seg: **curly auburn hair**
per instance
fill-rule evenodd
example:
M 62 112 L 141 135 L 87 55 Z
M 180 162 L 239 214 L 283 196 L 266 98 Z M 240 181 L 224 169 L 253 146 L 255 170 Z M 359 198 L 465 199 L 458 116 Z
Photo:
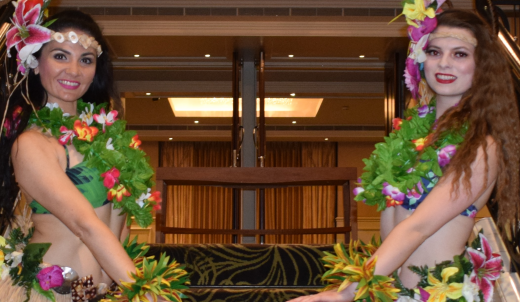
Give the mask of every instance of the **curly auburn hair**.
M 438 26 L 468 29 L 477 40 L 474 56 L 475 60 L 475 70 L 471 87 L 463 96 L 458 106 L 448 109 L 439 120 L 438 124 L 430 143 L 434 142 L 446 131 L 461 129 L 464 123 L 468 123 L 469 127 L 464 140 L 444 174 L 454 173 L 453 182 L 454 192 L 458 192 L 460 185 L 459 181 L 462 177 L 462 186 L 467 190 L 471 189 L 470 179 L 472 175 L 471 164 L 476 158 L 478 148 L 482 147 L 484 151 L 484 160 L 488 160 L 486 136 L 491 136 L 496 144 L 498 164 L 498 175 L 496 185 L 496 199 L 499 205 L 498 218 L 499 225 L 503 227 L 508 221 L 512 222 L 519 218 L 519 177 L 520 145 L 518 135 L 520 124 L 517 101 L 515 96 L 510 68 L 505 55 L 499 45 L 497 38 L 481 18 L 470 12 L 458 10 L 448 10 L 437 16 Z M 489 168 L 486 163 L 486 176 Z

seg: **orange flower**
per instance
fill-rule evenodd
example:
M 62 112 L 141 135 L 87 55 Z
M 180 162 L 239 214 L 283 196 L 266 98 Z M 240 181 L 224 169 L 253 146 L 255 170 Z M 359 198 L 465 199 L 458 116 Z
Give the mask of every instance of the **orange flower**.
M 114 197 L 115 197 L 118 202 L 121 202 L 123 198 L 123 196 L 127 196 L 125 197 L 131 196 L 130 192 L 121 184 L 118 184 L 120 185 L 116 188 L 114 187 L 108 191 L 107 195 L 107 199 L 111 201 L 112 201 Z
M 402 119 L 400 118 L 395 118 L 392 120 L 393 126 L 393 128 L 396 130 L 400 130 L 402 122 Z
M 88 142 L 92 142 L 94 138 L 97 134 L 99 130 L 95 127 L 91 127 L 87 125 L 87 123 L 76 120 L 74 124 L 74 131 L 78 139 L 83 140 Z
M 152 196 L 148 198 L 148 201 L 152 203 L 155 203 L 153 207 L 154 210 L 159 210 L 161 209 L 161 205 L 160 204 L 162 201 L 161 197 L 161 193 L 158 191 L 156 191 L 150 195 Z
M 403 204 L 403 201 L 396 200 L 394 199 L 390 196 L 386 196 L 386 206 L 388 207 L 392 207 L 397 206 Z
M 137 149 L 138 149 L 142 142 L 139 140 L 138 135 L 134 135 L 136 136 L 132 137 L 132 140 L 129 146 L 132 148 Z
M 412 141 L 416 146 L 416 151 L 422 151 L 424 147 L 424 146 L 428 140 L 428 137 L 424 137 L 426 138 L 420 138 Z

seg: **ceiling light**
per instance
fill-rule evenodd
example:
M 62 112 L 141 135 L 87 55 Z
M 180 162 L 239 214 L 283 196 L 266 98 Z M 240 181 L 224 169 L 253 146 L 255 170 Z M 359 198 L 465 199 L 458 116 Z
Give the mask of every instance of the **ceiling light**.
M 233 98 L 168 98 L 171 107 L 176 117 L 232 117 L 233 113 Z M 265 117 L 286 117 L 290 118 L 305 117 L 316 117 L 316 116 L 324 98 L 265 98 Z M 241 103 L 241 99 L 239 99 L 239 111 L 242 111 Z M 259 111 L 259 101 L 257 98 L 257 114 Z
M 136 58 L 141 56 L 138 54 L 134 54 L 134 58 L 135 56 Z
M 200 122 L 198 121 L 194 121 L 194 123 L 198 124 Z
M 296 124 L 297 122 L 296 121 L 292 121 L 292 124 Z
M 169 139 L 170 141 L 174 139 L 170 137 Z
M 325 138 L 325 141 L 328 141 L 328 138 Z
M 288 57 L 293 58 L 295 56 L 293 54 L 289 54 Z
M 291 93 L 290 96 L 294 97 L 296 94 L 295 93 Z
M 147 96 L 151 95 L 151 93 L 147 92 L 146 94 Z
M 360 55 L 359 58 L 364 58 L 365 56 L 364 55 Z
M 208 58 L 212 55 L 209 54 L 205 54 L 205 57 Z

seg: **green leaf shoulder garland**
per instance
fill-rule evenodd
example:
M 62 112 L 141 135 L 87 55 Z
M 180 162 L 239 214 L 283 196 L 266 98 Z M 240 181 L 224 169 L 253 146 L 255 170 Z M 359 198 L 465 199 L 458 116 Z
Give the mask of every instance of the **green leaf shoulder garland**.
M 148 227 L 152 222 L 152 209 L 159 209 L 161 200 L 160 191 L 150 192 L 154 184 L 152 180 L 154 172 L 148 161 L 146 155 L 139 147 L 141 143 L 135 131 L 125 131 L 126 122 L 117 118 L 117 110 L 107 111 L 107 103 L 95 105 L 78 100 L 77 109 L 82 113 L 78 116 L 70 116 L 62 111 L 57 104 L 48 104 L 37 113 L 33 112 L 29 120 L 29 127 L 36 126 L 48 131 L 57 138 L 62 145 L 73 144 L 77 151 L 84 156 L 84 161 L 89 168 L 96 168 L 99 172 L 107 191 L 107 199 L 113 202 L 113 207 L 121 210 L 127 214 L 127 225 L 130 225 L 132 215 L 140 227 Z
M 425 148 L 428 141 L 431 137 L 435 127 L 436 115 L 435 100 L 428 105 L 409 109 L 406 113 L 406 119 L 395 118 L 393 122 L 395 130 L 386 137 L 384 142 L 376 144 L 375 150 L 368 159 L 363 160 L 365 164 L 364 172 L 358 180 L 359 186 L 354 191 L 356 201 L 363 201 L 366 205 L 376 206 L 379 212 L 389 207 L 402 205 L 407 196 L 410 201 L 409 207 L 413 208 L 424 193 L 432 188 L 443 174 L 442 168 L 449 164 L 450 160 L 455 154 L 458 147 L 464 140 L 464 136 L 467 131 L 467 124 L 459 130 L 443 132 L 437 141 Z

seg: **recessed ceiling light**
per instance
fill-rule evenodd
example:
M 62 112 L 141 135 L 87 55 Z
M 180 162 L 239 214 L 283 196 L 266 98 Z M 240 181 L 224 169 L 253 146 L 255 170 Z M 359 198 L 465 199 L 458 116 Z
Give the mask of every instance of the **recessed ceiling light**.
M 328 138 L 325 138 L 325 141 L 328 141 Z
M 295 56 L 293 54 L 289 54 L 288 57 L 293 58 Z
M 169 140 L 173 140 L 174 139 L 170 137 Z
M 294 97 L 296 94 L 295 93 L 291 93 L 290 96 Z
M 209 58 L 211 55 L 209 54 L 205 54 L 205 57 Z
M 198 124 L 200 122 L 198 121 L 194 121 L 194 123 Z
M 294 124 L 298 123 L 296 121 L 292 121 L 293 125 Z
M 147 92 L 146 94 L 147 96 L 151 95 L 151 93 Z
M 366 56 L 364 55 L 360 55 L 359 58 L 364 58 Z
M 134 58 L 135 56 L 136 58 L 141 56 L 138 54 L 134 54 Z

